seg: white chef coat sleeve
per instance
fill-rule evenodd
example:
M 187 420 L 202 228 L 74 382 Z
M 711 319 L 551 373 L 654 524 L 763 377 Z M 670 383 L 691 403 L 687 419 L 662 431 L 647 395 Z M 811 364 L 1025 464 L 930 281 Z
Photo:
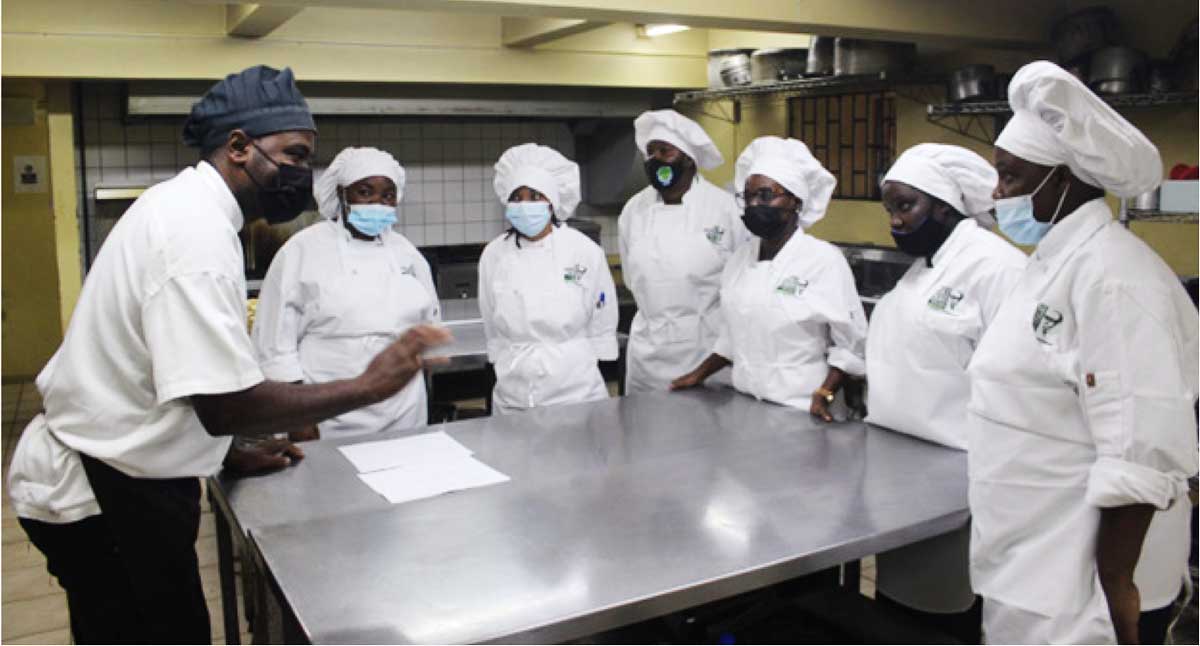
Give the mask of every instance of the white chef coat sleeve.
M 199 394 L 215 394 L 242 391 L 264 381 L 246 328 L 247 312 L 243 285 L 227 276 L 211 271 L 197 271 L 173 276 L 142 302 L 142 326 L 152 363 L 152 374 L 158 406 L 181 397 Z
M 618 219 L 618 250 L 622 271 L 623 282 L 628 289 L 630 284 L 629 275 L 629 235 L 630 224 L 635 197 L 626 202 Z
M 1078 319 L 1078 386 L 1080 397 L 1097 451 L 1097 458 L 1090 471 L 1086 494 L 1087 502 L 1100 508 L 1147 503 L 1164 510 L 1187 491 L 1186 479 L 1197 472 L 1197 459 L 1193 408 L 1196 374 L 1189 374 L 1184 352 L 1196 353 L 1194 317 L 1189 328 L 1181 328 L 1172 308 L 1172 295 L 1153 283 L 1137 284 L 1103 281 L 1084 288 L 1075 302 Z
M 591 309 L 588 330 L 589 341 L 598 360 L 610 361 L 618 358 L 618 347 L 616 335 L 619 314 L 616 299 L 614 281 L 603 250 L 596 248 L 596 257 L 591 271 L 596 278 L 593 282 L 589 301 Z
M 478 301 L 485 334 L 488 361 L 493 364 L 497 362 L 504 345 L 498 334 L 494 322 L 494 296 L 492 283 L 496 249 L 493 242 L 486 247 L 481 257 L 478 268 Z
M 838 251 L 826 269 L 831 289 L 827 291 L 833 301 L 830 311 L 829 324 L 831 344 L 828 351 L 827 360 L 830 366 L 838 368 L 850 375 L 861 377 L 866 375 L 865 350 L 867 331 L 866 317 L 854 281 L 853 275 L 844 257 Z
M 731 333 L 724 309 L 726 305 L 723 299 L 720 306 L 721 310 L 717 318 L 719 326 L 718 337 L 711 352 L 731 361 L 733 360 L 733 347 Z M 721 283 L 721 292 L 726 292 L 737 273 L 737 268 L 741 262 L 742 254 L 735 252 L 722 270 Z
M 418 251 L 414 263 L 416 267 L 417 276 L 422 285 L 431 296 L 431 305 L 426 318 L 430 323 L 437 324 L 442 323 L 442 318 L 441 307 L 436 288 L 432 276 L 432 272 L 427 260 Z
M 291 382 L 303 381 L 304 375 L 299 358 L 299 345 L 303 332 L 303 319 L 306 306 L 303 296 L 301 254 L 297 253 L 293 245 L 284 245 L 273 259 L 261 286 L 254 324 L 251 335 L 260 367 L 265 377 L 276 381 Z

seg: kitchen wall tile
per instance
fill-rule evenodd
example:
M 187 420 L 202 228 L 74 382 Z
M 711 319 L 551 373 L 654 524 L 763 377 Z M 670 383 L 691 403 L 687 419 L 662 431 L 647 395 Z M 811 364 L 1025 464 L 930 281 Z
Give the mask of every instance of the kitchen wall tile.
M 432 162 L 426 161 L 421 167 L 422 177 L 422 181 L 429 183 L 439 183 L 444 179 L 443 174 L 443 168 L 440 161 Z
M 150 125 L 150 134 L 152 142 L 167 143 L 173 144 L 180 140 L 182 136 L 180 125 L 174 124 L 168 124 L 154 123 Z
M 378 142 L 382 140 L 382 133 L 381 124 L 376 121 L 365 121 L 360 125 L 359 132 L 359 136 L 364 145 L 373 146 L 378 146 L 378 144 L 369 142 Z
M 431 224 L 425 226 L 425 245 L 439 245 L 446 244 L 446 241 L 444 233 L 444 224 Z
M 424 217 L 426 225 L 433 224 L 441 224 L 445 222 L 446 216 L 445 210 L 446 206 L 444 202 L 438 201 L 428 202 L 424 205 Z
M 466 242 L 465 230 L 464 223 L 460 222 L 448 223 L 445 226 L 445 244 L 462 244 Z
M 152 165 L 151 158 L 151 147 L 147 144 L 140 144 L 138 145 L 131 145 L 126 147 L 126 163 L 129 167 L 140 168 L 148 168 Z
M 446 222 L 451 223 L 461 223 L 465 221 L 465 215 L 464 204 L 460 202 L 448 202 L 446 206 L 445 213 Z

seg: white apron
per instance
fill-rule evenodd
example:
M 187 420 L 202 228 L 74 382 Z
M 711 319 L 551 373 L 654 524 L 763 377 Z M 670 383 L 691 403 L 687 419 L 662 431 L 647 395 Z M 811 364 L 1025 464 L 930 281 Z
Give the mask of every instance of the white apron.
M 593 314 L 612 317 L 610 334 L 615 333 L 615 308 L 600 303 L 597 296 L 606 287 L 592 288 L 603 277 L 587 276 L 600 270 L 571 251 L 581 244 L 572 238 L 578 233 L 567 229 L 558 229 L 539 242 L 523 241 L 518 251 L 513 240 L 501 238 L 491 244 L 515 245 L 500 256 L 498 264 L 481 277 L 481 289 L 489 289 L 489 311 L 485 311 L 486 323 L 493 335 L 489 340 L 489 351 L 495 367 L 497 381 L 493 393 L 493 406 L 502 414 L 539 406 L 580 402 L 607 398 L 609 394 L 597 364 L 599 357 L 588 334 Z M 571 274 L 571 268 L 588 269 L 582 273 Z M 611 291 L 611 279 L 609 275 L 606 288 Z
M 633 198 L 621 216 L 622 268 L 625 283 L 634 295 L 639 310 L 632 321 L 627 350 L 626 392 L 667 389 L 671 381 L 694 369 L 708 356 L 719 333 L 719 292 L 722 271 L 728 258 L 746 236 L 731 195 L 701 179 L 687 192 L 680 205 L 666 205 L 649 187 Z M 726 372 L 713 376 L 716 382 L 729 379 Z
M 839 250 L 798 230 L 771 261 L 757 262 L 759 243 L 755 241 L 739 251 L 726 271 L 721 292 L 724 331 L 715 350 L 732 361 L 733 387 L 757 398 L 809 411 L 813 392 L 823 384 L 832 365 L 854 374 L 861 374 L 863 345 L 866 335 L 865 320 L 848 265 Z M 843 419 L 849 414 L 840 394 L 829 410 L 836 418 Z
M 299 344 L 299 356 L 307 384 L 358 377 L 377 354 L 410 327 L 428 322 L 428 312 L 436 310 L 437 304 L 412 267 L 397 259 L 395 251 L 385 245 L 337 236 L 341 267 L 328 267 L 331 277 L 322 281 L 320 298 L 309 303 L 315 310 Z M 328 419 L 318 425 L 323 437 L 327 438 L 422 426 L 427 423 L 427 400 L 424 379 L 419 374 L 396 395 L 382 402 Z

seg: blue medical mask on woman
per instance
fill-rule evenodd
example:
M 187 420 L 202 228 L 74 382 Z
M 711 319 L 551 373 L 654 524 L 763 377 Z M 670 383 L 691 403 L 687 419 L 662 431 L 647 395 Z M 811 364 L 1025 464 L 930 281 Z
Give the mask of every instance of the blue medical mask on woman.
M 995 203 L 996 218 L 1000 230 L 1015 243 L 1023 245 L 1036 245 L 1047 233 L 1058 218 L 1070 186 L 1065 188 L 1054 214 L 1049 222 L 1042 222 L 1035 219 L 1034 215 L 1033 198 L 1047 182 L 1056 169 L 1052 169 L 1031 194 L 1015 197 L 998 199 Z
M 383 204 L 351 204 L 348 216 L 348 222 L 357 230 L 368 237 L 377 237 L 394 225 L 397 220 L 395 206 Z
M 551 206 L 548 202 L 538 201 L 526 201 L 522 202 L 508 202 L 506 207 L 505 216 L 516 230 L 527 238 L 534 238 L 543 231 L 551 218 Z

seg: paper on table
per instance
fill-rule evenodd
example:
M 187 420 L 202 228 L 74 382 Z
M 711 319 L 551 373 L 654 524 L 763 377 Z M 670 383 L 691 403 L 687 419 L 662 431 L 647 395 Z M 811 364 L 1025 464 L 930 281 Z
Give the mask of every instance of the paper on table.
M 457 456 L 418 466 L 399 467 L 368 473 L 359 474 L 359 478 L 393 504 L 431 497 L 445 493 L 506 482 L 510 478 L 470 456 Z
M 469 457 L 472 452 L 443 431 L 439 431 L 401 438 L 361 443 L 339 447 L 340 451 L 352 462 L 359 473 L 368 473 L 403 466 L 417 466 L 439 462 L 448 457 Z

